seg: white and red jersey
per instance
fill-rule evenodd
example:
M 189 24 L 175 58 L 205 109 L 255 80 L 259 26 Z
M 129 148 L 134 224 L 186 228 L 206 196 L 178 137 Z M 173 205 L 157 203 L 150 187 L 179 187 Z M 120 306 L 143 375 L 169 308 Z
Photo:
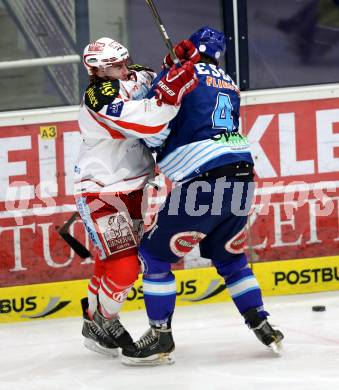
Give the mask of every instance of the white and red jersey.
M 179 107 L 165 104 L 159 106 L 155 98 L 145 99 L 152 80 L 148 71 L 135 72 L 129 81 L 116 80 L 112 82 L 103 83 L 99 89 L 87 88 L 85 98 L 81 105 L 78 120 L 83 140 L 75 169 L 75 194 L 94 192 L 114 192 L 131 191 L 143 188 L 149 176 L 154 171 L 154 160 L 148 149 L 141 143 L 140 139 L 159 135 L 163 137 L 169 133 L 168 122 L 177 114 Z M 111 96 L 115 96 L 113 102 Z

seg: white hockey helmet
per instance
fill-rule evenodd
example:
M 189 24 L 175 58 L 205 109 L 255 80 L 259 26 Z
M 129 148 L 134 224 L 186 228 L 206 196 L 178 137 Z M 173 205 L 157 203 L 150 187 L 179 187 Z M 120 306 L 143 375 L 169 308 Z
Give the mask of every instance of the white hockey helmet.
M 121 62 L 129 58 L 129 54 L 127 49 L 122 45 L 118 42 L 110 38 L 104 37 L 90 43 L 85 47 L 83 55 L 83 61 L 84 65 L 87 70 L 88 74 L 91 75 L 93 67 L 97 68 L 102 67 L 104 68 L 113 64 Z

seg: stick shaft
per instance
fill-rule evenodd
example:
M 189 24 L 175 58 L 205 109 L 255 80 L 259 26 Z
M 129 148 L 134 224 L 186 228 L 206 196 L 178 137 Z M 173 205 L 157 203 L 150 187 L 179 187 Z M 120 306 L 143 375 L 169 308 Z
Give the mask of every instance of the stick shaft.
M 82 258 L 92 257 L 91 254 L 86 247 L 70 234 L 69 231 L 70 226 L 74 223 L 78 216 L 78 212 L 74 212 L 71 216 L 67 222 L 60 228 L 57 231 L 59 234 L 69 246 L 73 249 L 76 254 Z
M 170 56 L 175 64 L 179 64 L 180 62 L 174 51 L 172 43 L 165 29 L 159 14 L 157 10 L 153 1 L 154 0 L 145 0 L 151 11 L 158 27 L 164 42 L 169 51 Z

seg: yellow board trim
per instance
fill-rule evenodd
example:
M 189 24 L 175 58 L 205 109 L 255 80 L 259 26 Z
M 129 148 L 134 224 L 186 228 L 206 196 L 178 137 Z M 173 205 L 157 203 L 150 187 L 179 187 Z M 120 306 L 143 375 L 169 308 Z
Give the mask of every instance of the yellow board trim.
M 80 299 L 87 295 L 87 280 L 69 281 L 0 288 L 0 323 L 26 321 L 41 318 L 45 319 L 52 318 L 75 317 L 81 316 Z M 324 291 L 339 290 L 339 256 L 258 263 L 253 264 L 252 268 L 262 289 L 263 296 L 319 292 Z M 194 304 L 213 303 L 230 300 L 221 277 L 217 275 L 216 270 L 211 267 L 175 271 L 177 283 L 177 305 L 181 306 Z M 124 311 L 144 309 L 141 278 L 139 277 L 124 306 Z

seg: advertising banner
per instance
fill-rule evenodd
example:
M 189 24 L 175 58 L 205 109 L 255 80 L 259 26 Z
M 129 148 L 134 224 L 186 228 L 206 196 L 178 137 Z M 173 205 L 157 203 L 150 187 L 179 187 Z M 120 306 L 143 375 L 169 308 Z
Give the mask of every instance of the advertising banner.
M 86 294 L 88 280 L 76 280 L 59 282 L 0 288 L 0 323 L 44 319 L 77 316 L 82 316 L 80 301 Z M 253 265 L 253 270 L 265 296 L 285 294 L 292 294 L 334 290 L 339 289 L 339 256 L 333 257 L 258 263 Z M 176 304 L 180 306 L 197 304 L 225 302 L 230 300 L 224 281 L 216 272 L 213 267 L 175 271 L 177 286 L 177 295 Z M 131 291 L 123 307 L 123 311 L 145 309 L 141 278 L 140 276 Z
M 252 249 L 252 261 L 314 257 L 339 254 L 339 220 L 338 216 L 339 184 L 339 98 L 282 103 L 274 103 L 245 106 L 242 110 L 242 127 L 250 141 L 255 163 L 257 186 L 255 202 L 250 220 L 251 227 L 249 244 Z

